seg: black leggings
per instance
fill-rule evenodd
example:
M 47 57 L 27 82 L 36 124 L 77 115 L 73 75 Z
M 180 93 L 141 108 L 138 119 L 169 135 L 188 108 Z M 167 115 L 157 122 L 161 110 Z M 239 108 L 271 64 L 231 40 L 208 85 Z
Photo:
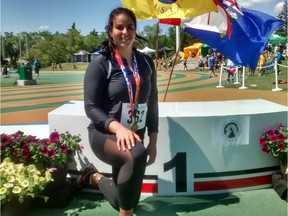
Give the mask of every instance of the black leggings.
M 107 134 L 100 132 L 94 128 L 88 128 L 90 146 L 94 153 L 99 159 L 108 164 L 112 166 L 112 174 L 113 180 L 106 177 L 101 178 L 98 185 L 102 193 L 112 206 L 114 208 L 117 210 L 120 208 L 124 210 L 128 210 L 132 209 L 136 207 L 139 201 L 141 193 L 142 184 L 144 176 L 146 166 L 147 156 L 146 149 L 142 142 L 137 142 L 135 146 L 130 150 L 123 151 L 119 151 L 116 142 L 116 135 Z

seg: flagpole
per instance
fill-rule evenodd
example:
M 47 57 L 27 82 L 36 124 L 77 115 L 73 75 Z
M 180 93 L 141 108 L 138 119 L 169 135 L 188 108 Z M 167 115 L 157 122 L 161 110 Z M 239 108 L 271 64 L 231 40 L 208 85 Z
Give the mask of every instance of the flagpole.
M 155 40 L 156 42 L 155 47 L 156 53 L 155 51 L 156 63 L 156 72 L 158 69 L 158 53 L 159 55 L 158 50 L 158 48 L 159 44 L 158 46 L 159 34 L 159 19 L 157 19 L 156 30 L 156 36 Z
M 164 96 L 163 102 L 165 102 L 167 94 L 170 84 L 174 68 L 176 62 L 180 49 L 180 45 L 182 41 L 184 36 L 184 32 L 182 32 L 181 39 L 180 38 L 178 49 L 176 49 L 176 52 L 174 60 L 172 65 L 172 69 L 171 69 L 169 77 L 168 82 Z M 180 34 L 180 31 L 179 32 Z
M 179 50 L 180 50 L 180 26 L 176 26 L 176 51 Z

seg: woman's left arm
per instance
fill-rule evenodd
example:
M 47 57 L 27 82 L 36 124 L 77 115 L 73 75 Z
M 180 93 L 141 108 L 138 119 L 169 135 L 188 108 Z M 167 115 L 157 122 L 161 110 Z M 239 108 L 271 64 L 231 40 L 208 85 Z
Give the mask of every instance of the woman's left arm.
M 148 103 L 147 127 L 149 139 L 149 142 L 147 146 L 147 150 L 148 158 L 147 165 L 150 165 L 155 162 L 156 157 L 157 153 L 157 145 L 156 147 L 157 142 L 158 130 L 159 120 L 158 99 L 157 78 L 157 76 L 153 60 L 149 57 L 149 63 L 152 70 L 151 79 L 151 90 Z

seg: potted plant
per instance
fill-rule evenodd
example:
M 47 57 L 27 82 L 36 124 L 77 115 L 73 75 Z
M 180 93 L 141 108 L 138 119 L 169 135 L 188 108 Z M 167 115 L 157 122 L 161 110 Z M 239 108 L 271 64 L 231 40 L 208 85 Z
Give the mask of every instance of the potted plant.
M 25 134 L 21 131 L 17 131 L 16 133 L 9 135 L 5 133 L 1 134 L 1 160 L 2 160 L 8 157 L 15 163 L 22 163 L 26 165 L 33 164 L 40 170 L 44 170 L 48 168 L 53 170 L 52 177 L 55 181 L 47 186 L 58 187 L 64 184 L 67 176 L 68 163 L 74 161 L 74 154 L 77 152 L 82 152 L 82 145 L 80 145 L 81 140 L 79 134 L 78 136 L 72 135 L 69 132 L 59 133 L 55 131 L 50 134 L 49 138 L 44 139 L 40 139 L 35 136 Z
M 21 130 L 17 132 L 9 135 L 5 133 L 1 134 L 1 160 L 7 157 L 11 158 L 14 162 L 18 163 L 29 164 L 33 164 L 40 169 L 44 168 L 63 167 L 68 163 L 72 161 L 75 153 L 77 152 L 81 152 L 83 147 L 80 144 L 81 140 L 79 136 L 74 136 L 67 132 L 63 133 L 59 133 L 55 131 L 50 134 L 49 138 L 44 139 L 40 139 L 35 136 L 29 135 L 24 134 Z
M 280 162 L 281 170 L 284 178 L 286 179 L 287 177 L 288 172 L 287 167 L 287 162 L 288 142 L 288 128 L 283 126 L 281 123 L 276 129 L 273 129 L 265 130 L 259 140 L 260 142 L 261 147 L 264 154 L 269 154 L 273 156 L 274 158 L 278 158 Z
M 12 198 L 17 197 L 17 199 L 21 204 L 28 196 L 33 198 L 39 196 L 41 197 L 41 193 L 45 188 L 48 182 L 52 181 L 51 174 L 51 170 L 47 169 L 43 172 L 36 168 L 36 166 L 32 164 L 28 165 L 24 165 L 23 163 L 16 164 L 9 158 L 5 158 L 0 165 L 0 189 L 1 205 L 8 201 L 11 201 Z
M 36 166 L 32 164 L 28 165 L 21 163 L 16 163 L 11 160 L 11 158 L 6 157 L 0 165 L 0 191 L 1 207 L 1 211 L 2 215 L 6 215 L 8 212 L 11 216 L 11 210 L 17 215 L 16 211 L 20 208 L 23 214 L 24 209 L 29 210 L 29 201 L 33 198 L 41 197 L 47 199 L 42 193 L 46 187 L 47 184 L 52 181 L 50 170 L 48 168 L 44 171 L 39 170 Z M 20 204 L 22 203 L 21 208 L 17 205 Z

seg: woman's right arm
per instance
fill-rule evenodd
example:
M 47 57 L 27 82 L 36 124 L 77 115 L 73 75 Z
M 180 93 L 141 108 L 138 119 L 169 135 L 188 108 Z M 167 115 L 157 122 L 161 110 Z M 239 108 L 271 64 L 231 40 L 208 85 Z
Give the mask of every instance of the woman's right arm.
M 105 67 L 105 58 L 99 55 L 92 61 L 90 63 L 86 71 L 84 78 L 84 108 L 87 116 L 94 124 L 103 129 L 107 130 L 108 126 L 113 119 L 108 116 L 106 112 L 101 108 L 104 102 L 104 95 L 108 94 L 105 92 L 107 88 L 106 89 L 107 81 L 107 70 Z

